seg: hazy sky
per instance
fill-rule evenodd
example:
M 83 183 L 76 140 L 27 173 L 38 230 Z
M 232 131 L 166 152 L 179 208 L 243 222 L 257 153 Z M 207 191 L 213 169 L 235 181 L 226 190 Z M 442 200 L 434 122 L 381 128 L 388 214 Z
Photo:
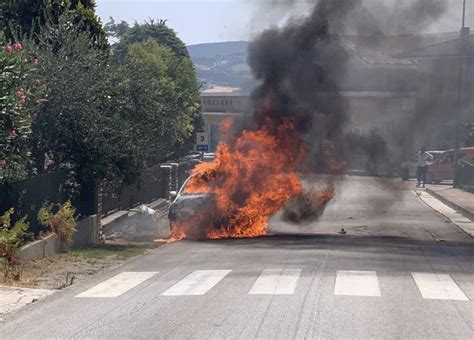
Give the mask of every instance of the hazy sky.
M 167 19 L 170 26 L 176 30 L 182 40 L 187 44 L 210 42 L 238 40 L 248 40 L 256 32 L 279 22 L 289 15 L 288 9 L 278 9 L 277 6 L 267 7 L 264 11 L 258 10 L 256 4 L 266 0 L 141 0 L 96 0 L 98 13 L 104 23 L 108 21 L 111 15 L 117 21 L 124 20 L 130 22 L 138 21 L 140 22 L 149 18 Z M 450 9 L 446 15 L 427 31 L 433 32 L 440 31 L 458 31 L 460 26 L 461 8 L 462 0 L 445 0 L 451 2 Z M 468 26 L 474 27 L 474 0 L 468 0 L 467 19 Z M 303 0 L 301 5 L 294 9 L 292 15 L 296 12 L 300 15 L 305 13 Z M 388 2 L 397 0 L 377 0 Z

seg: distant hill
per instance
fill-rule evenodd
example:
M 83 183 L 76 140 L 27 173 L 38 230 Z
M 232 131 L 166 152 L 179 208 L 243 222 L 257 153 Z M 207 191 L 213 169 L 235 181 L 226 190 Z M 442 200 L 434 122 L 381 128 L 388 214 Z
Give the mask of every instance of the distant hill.
M 229 42 L 207 43 L 187 46 L 189 52 L 193 58 L 206 58 L 213 57 L 217 55 L 226 55 L 231 54 L 246 53 L 248 44 L 248 42 L 242 41 L 237 41 L 235 42 Z
M 206 87 L 215 86 L 224 86 L 244 88 L 251 86 L 253 79 L 249 68 L 247 64 L 247 49 L 248 43 L 244 41 L 239 41 L 235 42 L 228 42 L 210 43 L 186 46 L 195 65 L 198 78 Z

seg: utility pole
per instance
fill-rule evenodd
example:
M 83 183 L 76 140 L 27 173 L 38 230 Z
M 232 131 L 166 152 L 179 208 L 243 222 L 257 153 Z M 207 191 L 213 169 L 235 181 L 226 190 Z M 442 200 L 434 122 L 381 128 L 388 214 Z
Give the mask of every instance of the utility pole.
M 465 39 L 469 39 L 469 30 L 466 29 L 465 24 L 466 0 L 463 0 L 462 21 L 461 34 L 460 38 L 459 53 L 459 66 L 458 83 L 457 106 L 456 129 L 455 143 L 454 166 L 454 174 L 453 187 L 457 187 L 459 184 L 459 178 L 458 163 L 459 157 L 461 126 L 462 96 L 462 80 L 463 82 L 462 74 L 463 76 L 464 47 Z M 465 36 L 467 33 L 467 37 Z
M 466 27 L 465 26 L 465 21 L 466 5 L 466 0 L 463 0 L 463 7 L 462 22 L 462 28 Z

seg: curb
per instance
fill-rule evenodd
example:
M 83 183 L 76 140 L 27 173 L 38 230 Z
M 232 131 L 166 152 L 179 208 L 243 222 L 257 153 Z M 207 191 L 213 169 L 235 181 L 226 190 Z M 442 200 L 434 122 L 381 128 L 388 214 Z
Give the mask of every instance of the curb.
M 426 188 L 426 192 L 428 193 L 442 202 L 451 208 L 457 211 L 472 221 L 474 221 L 474 213 L 473 213 L 467 209 L 449 200 L 437 192 L 428 188 Z

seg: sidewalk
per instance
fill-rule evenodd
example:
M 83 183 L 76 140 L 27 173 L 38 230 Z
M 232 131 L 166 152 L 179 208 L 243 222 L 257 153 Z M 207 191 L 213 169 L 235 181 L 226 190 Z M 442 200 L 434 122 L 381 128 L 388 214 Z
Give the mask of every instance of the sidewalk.
M 55 292 L 51 290 L 39 289 L 35 289 L 15 287 L 5 286 L 0 286 L 0 315 L 9 313 L 19 309 L 29 304 L 40 300 L 54 293 Z
M 459 189 L 455 189 L 450 186 L 434 185 L 429 185 L 426 189 L 427 192 L 441 201 L 448 206 L 457 211 L 474 222 L 474 194 Z

